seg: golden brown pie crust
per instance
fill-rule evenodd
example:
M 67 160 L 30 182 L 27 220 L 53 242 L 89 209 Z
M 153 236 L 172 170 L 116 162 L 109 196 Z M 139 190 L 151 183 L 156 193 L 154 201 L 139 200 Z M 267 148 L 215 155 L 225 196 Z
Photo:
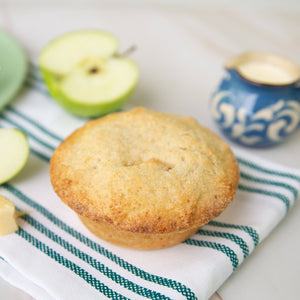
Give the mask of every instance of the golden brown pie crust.
M 89 230 L 104 240 L 123 246 L 140 249 L 153 249 L 166 247 L 181 242 L 197 231 L 201 226 L 219 215 L 233 200 L 239 180 L 239 170 L 237 162 L 229 146 L 213 133 L 193 119 L 149 110 L 139 107 L 128 112 L 114 113 L 87 123 L 64 140 L 54 153 L 50 163 L 50 175 L 53 188 L 62 201 L 75 211 Z

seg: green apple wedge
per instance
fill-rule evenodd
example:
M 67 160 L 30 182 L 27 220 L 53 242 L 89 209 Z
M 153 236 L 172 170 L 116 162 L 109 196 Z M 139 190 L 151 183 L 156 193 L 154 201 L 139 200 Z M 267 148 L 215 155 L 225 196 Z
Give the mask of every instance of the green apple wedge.
M 8 181 L 17 175 L 23 168 L 27 162 L 30 150 L 26 135 L 18 129 L 12 128 L 0 128 L 0 167 L 0 184 L 4 183 Z
M 45 82 L 52 97 L 62 106 L 71 113 L 83 117 L 96 117 L 119 109 L 130 96 L 137 85 L 139 74 L 137 66 L 132 60 L 118 55 L 118 42 L 114 36 L 106 32 L 95 30 L 85 30 L 68 33 L 62 36 L 49 43 L 41 52 L 39 58 L 39 65 Z

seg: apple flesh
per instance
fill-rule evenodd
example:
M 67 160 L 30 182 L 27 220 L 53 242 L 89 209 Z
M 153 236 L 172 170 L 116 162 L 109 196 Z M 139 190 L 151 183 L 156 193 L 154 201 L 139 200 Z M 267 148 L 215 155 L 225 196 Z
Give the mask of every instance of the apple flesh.
M 16 220 L 16 215 L 15 206 L 13 202 L 12 202 L 7 198 L 1 195 L 0 196 L 0 236 L 12 233 L 18 230 L 18 226 Z
M 26 163 L 30 152 L 28 142 L 25 134 L 17 129 L 11 128 L 0 128 L 0 167 L 0 184 L 8 181 L 14 177 L 22 170 Z
M 114 36 L 101 31 L 81 31 L 68 34 L 59 38 L 47 45 L 41 53 L 39 59 L 40 68 L 50 93 L 56 101 L 66 109 L 76 115 L 86 117 L 94 117 L 105 114 L 120 108 L 129 97 L 133 91 L 138 81 L 138 70 L 136 64 L 131 60 L 117 55 L 118 43 Z

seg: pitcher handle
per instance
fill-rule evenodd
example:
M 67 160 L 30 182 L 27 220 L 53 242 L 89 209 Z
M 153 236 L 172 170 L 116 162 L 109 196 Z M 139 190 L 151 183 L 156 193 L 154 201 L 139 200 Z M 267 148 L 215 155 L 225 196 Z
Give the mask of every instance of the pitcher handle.
M 296 99 L 298 103 L 298 109 L 299 117 L 298 128 L 300 128 L 300 80 L 296 82 L 295 85 L 296 95 Z

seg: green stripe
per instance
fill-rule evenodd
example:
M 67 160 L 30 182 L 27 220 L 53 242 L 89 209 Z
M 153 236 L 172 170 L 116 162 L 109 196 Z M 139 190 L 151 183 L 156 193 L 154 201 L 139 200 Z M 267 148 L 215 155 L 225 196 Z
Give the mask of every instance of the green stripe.
M 86 271 L 71 261 L 67 259 L 42 242 L 37 239 L 20 227 L 16 233 L 43 253 L 60 264 L 72 271 L 80 277 L 97 290 L 107 297 L 113 299 L 129 299 L 114 291 L 102 283 Z
M 276 192 L 273 192 L 257 188 L 253 188 L 248 186 L 242 185 L 244 184 L 239 184 L 239 188 L 240 190 L 264 195 L 274 197 L 280 200 L 285 204 L 286 210 L 287 211 L 288 211 L 290 206 L 290 202 L 288 198 L 284 195 Z
M 6 182 L 2 187 L 10 192 L 18 198 L 28 205 L 32 207 L 43 215 L 49 220 L 57 226 L 81 242 L 97 252 L 104 256 L 118 265 L 136 276 L 141 278 L 147 281 L 155 283 L 172 289 L 178 292 L 184 296 L 188 299 L 196 299 L 195 295 L 189 288 L 177 281 L 159 276 L 151 274 L 133 265 L 109 251 L 69 226 L 65 223 L 56 217 L 50 212 L 45 208 L 25 195 L 21 191 Z
M 38 151 L 37 151 L 31 147 L 30 149 L 31 153 L 32 153 L 44 161 L 48 163 L 50 162 L 50 157 L 43 154 Z
M 29 65 L 31 69 L 35 71 L 36 69 L 37 73 L 39 71 L 39 67 L 38 64 L 36 64 L 31 61 L 29 61 Z
M 31 78 L 35 81 L 43 85 L 45 85 L 43 80 L 42 75 L 40 71 L 40 68 L 36 65 L 31 62 L 29 62 L 29 68 L 28 72 L 27 77 Z
M 197 234 L 207 236 L 219 237 L 231 240 L 232 241 L 238 245 L 242 250 L 244 258 L 244 259 L 248 256 L 249 252 L 249 249 L 247 243 L 240 237 L 234 234 L 233 234 L 226 232 L 222 232 L 207 230 L 200 229 L 197 233 Z
M 39 86 L 34 84 L 27 79 L 26 79 L 24 83 L 24 84 L 27 88 L 32 89 L 37 92 L 41 94 L 47 98 L 51 98 L 51 96 L 46 89 L 42 88 Z
M 90 265 L 97 270 L 118 284 L 137 294 L 145 297 L 151 299 L 171 299 L 162 294 L 143 287 L 132 282 L 114 272 L 94 258 L 83 252 L 47 228 L 42 224 L 30 216 L 25 214 L 22 218 L 33 227 L 53 241 L 58 244 L 71 253 Z
M 230 260 L 232 264 L 233 270 L 234 270 L 238 267 L 239 263 L 238 257 L 234 251 L 228 247 L 222 244 L 207 241 L 192 239 L 190 238 L 183 242 L 189 245 L 197 246 L 202 247 L 207 247 L 215 250 L 220 251 L 226 255 Z
M 52 146 L 46 142 L 42 141 L 41 139 L 37 137 L 25 128 L 17 123 L 6 116 L 4 116 L 3 113 L 0 117 L 1 118 L 12 125 L 16 127 L 25 133 L 30 137 L 40 144 L 49 149 L 53 151 L 55 150 L 55 147 Z
M 29 68 L 29 71 L 27 75 L 27 78 L 29 78 L 43 85 L 44 85 L 44 83 L 42 77 L 41 78 L 40 74 L 38 70 L 35 70 L 31 68 Z
M 268 174 L 273 175 L 284 177 L 296 180 L 300 182 L 300 176 L 295 175 L 288 172 L 282 172 L 273 170 L 268 168 L 262 167 L 254 163 L 240 157 L 237 157 L 238 162 L 258 171 Z
M 23 119 L 40 130 L 41 131 L 51 137 L 55 139 L 59 142 L 62 142 L 63 139 L 62 138 L 58 136 L 54 133 L 47 129 L 43 126 L 39 124 L 35 121 L 23 113 L 16 109 L 11 106 L 7 106 L 6 109 L 11 112 Z
M 254 243 L 255 247 L 258 245 L 259 241 L 259 236 L 256 230 L 253 228 L 249 226 L 244 225 L 240 225 L 225 223 L 213 220 L 209 222 L 208 225 L 220 227 L 225 228 L 229 228 L 241 230 L 245 232 L 250 235 Z
M 296 200 L 298 195 L 298 190 L 294 187 L 289 184 L 276 181 L 272 180 L 269 180 L 252 176 L 241 171 L 240 174 L 241 178 L 251 181 L 264 184 L 281 187 L 291 191 L 294 197 L 294 200 Z

